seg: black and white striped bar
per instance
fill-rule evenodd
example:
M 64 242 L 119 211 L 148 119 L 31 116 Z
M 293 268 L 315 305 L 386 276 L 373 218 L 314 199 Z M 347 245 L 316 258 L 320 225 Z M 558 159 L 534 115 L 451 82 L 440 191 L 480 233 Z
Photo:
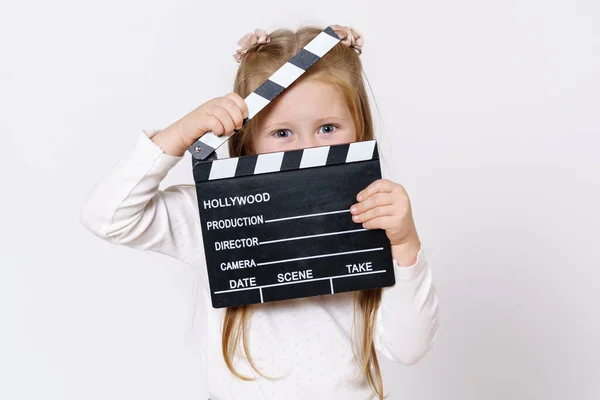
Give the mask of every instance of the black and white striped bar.
M 281 67 L 270 77 L 248 96 L 244 99 L 248 108 L 248 118 L 244 121 L 244 125 L 257 114 L 295 81 L 307 70 L 337 44 L 341 41 L 331 27 L 328 27 L 320 33 L 293 57 Z M 230 137 L 222 136 L 218 136 L 211 132 L 208 132 L 192 145 L 189 150 L 193 157 L 197 160 L 205 160 L 218 148 L 227 141 Z
M 293 170 L 310 168 L 379 159 L 376 142 L 372 140 L 335 146 L 325 146 L 285 152 L 279 152 L 224 159 L 209 162 L 197 163 L 194 169 L 194 178 L 196 182 L 211 180 L 215 180 Z
M 395 281 L 389 241 L 383 230 L 367 230 L 352 220 L 349 207 L 356 202 L 356 194 L 381 176 L 377 146 L 375 140 L 354 143 L 201 162 L 194 164 L 194 174 L 209 282 L 213 306 L 217 308 L 366 289 L 393 285 Z

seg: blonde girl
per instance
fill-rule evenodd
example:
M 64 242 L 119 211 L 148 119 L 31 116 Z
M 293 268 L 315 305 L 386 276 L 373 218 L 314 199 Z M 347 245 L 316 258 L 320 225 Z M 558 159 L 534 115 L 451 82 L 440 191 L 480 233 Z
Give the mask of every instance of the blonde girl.
M 384 229 L 391 244 L 396 283 L 393 287 L 221 309 L 211 307 L 195 189 L 193 185 L 177 185 L 159 191 L 160 182 L 196 140 L 210 130 L 217 135 L 233 135 L 229 141 L 230 156 L 238 156 L 346 143 L 374 139 L 372 119 L 362 74 L 361 58 L 363 39 L 354 28 L 332 25 L 342 40 L 290 87 L 247 124 L 242 125 L 249 112 L 243 99 L 323 30 L 308 26 L 295 32 L 282 29 L 269 33 L 258 30 L 243 37 L 234 58 L 240 63 L 232 93 L 206 102 L 163 130 L 140 134 L 132 154 L 116 166 L 94 189 L 82 206 L 81 219 L 84 225 L 97 236 L 114 243 L 170 255 L 197 269 L 202 276 L 197 311 L 198 339 L 205 357 L 205 382 L 211 397 L 218 400 L 241 399 L 382 399 L 385 395 L 379 362 L 381 356 L 403 364 L 413 364 L 422 358 L 431 346 L 437 333 L 437 296 L 428 265 L 414 223 L 408 194 L 401 185 L 385 179 L 376 181 L 357 194 L 356 202 L 350 209 L 353 220 L 368 229 Z

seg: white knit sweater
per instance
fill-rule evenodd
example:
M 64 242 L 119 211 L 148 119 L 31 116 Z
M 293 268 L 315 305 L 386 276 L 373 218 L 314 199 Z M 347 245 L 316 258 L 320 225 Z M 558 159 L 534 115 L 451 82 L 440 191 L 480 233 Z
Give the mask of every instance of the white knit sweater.
M 352 352 L 353 293 L 345 293 L 261 304 L 256 307 L 251 319 L 249 333 L 250 353 L 264 375 L 281 379 L 266 379 L 259 376 L 249 383 L 235 378 L 226 367 L 221 352 L 221 331 L 224 309 L 212 309 L 204 261 L 203 244 L 194 185 L 181 185 L 159 190 L 159 184 L 169 171 L 182 157 L 167 155 L 150 139 L 151 135 L 142 133 L 132 154 L 116 166 L 94 189 L 81 208 L 81 222 L 97 236 L 114 243 L 167 254 L 198 268 L 201 277 L 196 303 L 195 321 L 197 340 L 205 356 L 206 386 L 212 398 L 219 400 L 242 399 L 344 399 L 375 399 L 374 395 L 360 375 Z M 382 300 L 377 316 L 375 345 L 380 355 L 404 364 L 412 364 L 421 359 L 432 345 L 438 330 L 437 311 L 438 298 L 432 280 L 430 268 L 421 249 L 415 264 L 408 267 L 395 266 L 396 285 L 383 289 Z M 244 358 L 240 357 L 234 362 L 239 372 L 251 376 L 255 375 Z

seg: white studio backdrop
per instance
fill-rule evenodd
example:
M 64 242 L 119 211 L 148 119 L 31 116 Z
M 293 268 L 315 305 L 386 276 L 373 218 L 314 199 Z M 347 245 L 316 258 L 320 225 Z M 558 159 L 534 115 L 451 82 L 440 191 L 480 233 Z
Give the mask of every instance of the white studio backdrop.
M 0 400 L 204 399 L 202 358 L 186 341 L 193 273 L 175 259 L 107 244 L 86 231 L 78 221 L 79 206 L 92 187 L 131 150 L 141 129 L 164 127 L 208 99 L 230 92 L 237 63 L 231 57 L 240 36 L 256 28 L 296 28 L 304 24 L 353 25 L 365 35 L 364 66 L 377 103 L 378 132 L 386 153 L 386 175 L 404 185 L 411 196 L 418 229 L 432 265 L 440 297 L 441 332 L 432 351 L 414 367 L 384 362 L 384 377 L 391 399 L 439 400 L 570 399 L 591 400 L 600 398 L 600 214 L 600 3 L 595 0 L 372 2 L 286 2 L 116 1 L 90 2 L 60 0 L 3 2 L 0 8 L 0 121 L 2 185 L 0 275 Z M 189 154 L 166 179 L 163 186 L 192 182 Z

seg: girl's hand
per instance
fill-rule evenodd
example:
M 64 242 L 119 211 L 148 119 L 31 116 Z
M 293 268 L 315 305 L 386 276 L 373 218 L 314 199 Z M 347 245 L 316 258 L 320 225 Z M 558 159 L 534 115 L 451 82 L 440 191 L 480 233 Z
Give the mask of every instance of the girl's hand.
M 403 186 L 386 179 L 379 179 L 357 194 L 358 203 L 351 206 L 352 219 L 356 223 L 361 223 L 365 229 L 384 229 L 392 246 L 392 253 L 399 265 L 412 265 L 420 246 L 420 242 L 415 228 L 409 196 Z
M 228 136 L 232 134 L 234 130 L 242 127 L 244 119 L 248 116 L 247 106 L 243 99 L 236 93 L 231 93 L 226 96 L 215 98 L 204 103 L 183 117 L 152 137 L 152 140 L 160 146 L 165 153 L 180 156 L 202 136 L 207 132 L 212 131 L 215 135 L 220 136 L 224 134 Z

